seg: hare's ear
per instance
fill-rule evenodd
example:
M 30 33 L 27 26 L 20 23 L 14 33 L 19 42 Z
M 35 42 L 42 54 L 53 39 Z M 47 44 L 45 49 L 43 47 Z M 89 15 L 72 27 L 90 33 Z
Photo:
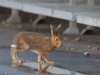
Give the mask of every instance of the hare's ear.
M 56 29 L 55 33 L 56 31 L 56 34 L 57 36 L 59 32 L 61 27 L 61 23 Z
M 55 30 L 54 26 L 50 24 L 51 32 L 52 35 L 55 35 Z

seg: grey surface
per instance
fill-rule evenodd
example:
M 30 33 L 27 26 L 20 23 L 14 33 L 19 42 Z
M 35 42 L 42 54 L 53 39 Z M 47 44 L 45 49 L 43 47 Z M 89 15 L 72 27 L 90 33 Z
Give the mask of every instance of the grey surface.
M 10 74 L 13 73 L 14 75 L 32 75 L 32 73 L 29 72 L 27 72 L 27 70 L 26 70 L 26 72 L 24 70 L 27 69 L 25 67 L 21 68 L 21 66 L 17 68 L 14 68 L 11 65 L 12 60 L 11 60 L 10 49 L 9 48 L 0 48 L 0 71 L 1 73 L 7 73 Z M 24 72 L 23 72 L 24 71 Z
M 90 57 L 84 57 L 82 53 L 72 52 L 55 51 L 54 51 L 53 53 L 49 55 L 49 58 L 55 62 L 55 66 L 56 66 L 67 69 L 71 71 L 75 71 L 88 74 L 100 74 L 100 58 L 99 60 L 100 55 L 98 54 L 91 54 Z M 16 67 L 18 68 L 13 68 L 11 65 L 11 61 L 10 48 L 8 47 L 1 47 L 0 50 L 0 71 L 3 72 L 14 73 L 20 75 L 28 75 L 26 74 L 31 75 L 33 74 L 37 71 L 35 70 L 27 67 L 21 66 Z M 26 61 L 32 61 L 37 62 L 37 54 L 34 53 L 30 51 L 24 51 L 26 52 L 19 53 L 19 57 L 24 59 Z
M 38 70 L 34 69 L 24 66 L 13 67 L 11 66 L 12 60 L 11 59 L 10 48 L 8 47 L 1 47 L 0 50 L 0 74 L 3 75 L 38 75 L 40 74 L 36 73 L 37 71 Z M 32 54 L 29 52 L 25 52 L 24 54 L 22 53 L 19 55 L 22 57 L 26 60 L 30 60 L 33 61 L 31 60 L 36 60 L 37 56 L 36 58 L 36 54 Z M 54 75 L 53 73 L 52 75 Z M 32 58 L 33 59 L 31 59 L 31 58 Z M 48 75 L 49 75 L 49 74 L 48 73 Z

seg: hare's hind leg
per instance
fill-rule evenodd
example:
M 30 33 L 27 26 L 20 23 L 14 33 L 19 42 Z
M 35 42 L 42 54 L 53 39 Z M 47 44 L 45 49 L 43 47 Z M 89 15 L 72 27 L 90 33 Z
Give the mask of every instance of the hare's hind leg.
M 18 58 L 18 53 L 19 51 L 14 48 L 11 48 L 11 52 L 12 60 L 13 61 L 12 66 L 16 67 L 17 66 L 21 64 L 22 64 L 23 61 L 22 60 Z
M 22 45 L 15 47 L 11 48 L 11 53 L 13 64 L 11 65 L 15 67 L 23 63 L 23 60 L 18 57 L 18 52 L 21 52 L 29 49 L 29 46 L 26 44 L 22 44 Z

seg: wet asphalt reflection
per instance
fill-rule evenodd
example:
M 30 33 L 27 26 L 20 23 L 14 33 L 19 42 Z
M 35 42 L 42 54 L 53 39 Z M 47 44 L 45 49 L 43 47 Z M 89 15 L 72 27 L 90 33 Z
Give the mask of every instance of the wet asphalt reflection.
M 50 60 L 53 60 L 55 62 L 54 66 L 56 66 L 60 68 L 66 69 L 70 71 L 73 71 L 86 74 L 100 74 L 100 55 L 98 54 L 92 54 L 88 57 L 84 57 L 83 53 L 71 52 L 55 51 L 53 53 L 49 55 Z M 0 73 L 9 73 L 17 75 L 28 75 L 26 74 L 30 75 L 37 74 L 36 71 L 37 73 L 37 69 L 35 69 L 21 65 L 17 67 L 15 67 L 15 68 L 10 65 L 12 65 L 12 61 L 10 51 L 10 47 L 0 47 Z M 38 63 L 37 62 L 37 54 L 34 53 L 30 51 L 24 51 L 26 52 L 19 53 L 19 57 L 24 59 L 26 61 L 30 61 Z

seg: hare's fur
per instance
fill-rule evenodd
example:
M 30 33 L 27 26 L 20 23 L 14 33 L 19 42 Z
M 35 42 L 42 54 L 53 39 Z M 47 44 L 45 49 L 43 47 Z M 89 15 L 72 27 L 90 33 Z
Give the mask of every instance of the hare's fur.
M 43 57 L 45 61 L 50 64 L 54 64 L 54 62 L 49 60 L 46 54 L 48 54 L 52 52 L 56 47 L 58 47 L 62 46 L 62 41 L 60 37 L 58 36 L 58 32 L 61 26 L 60 24 L 56 29 L 56 31 L 52 25 L 51 28 L 51 32 L 52 36 L 50 37 L 44 35 L 39 33 L 29 32 L 21 32 L 17 34 L 14 38 L 13 42 L 15 43 L 11 45 L 12 49 L 11 47 L 11 53 L 13 62 L 13 66 L 19 65 L 23 63 L 23 60 L 18 58 L 18 52 L 22 52 L 26 50 L 31 50 L 36 53 L 38 54 L 38 61 L 42 66 L 43 62 L 42 59 Z

